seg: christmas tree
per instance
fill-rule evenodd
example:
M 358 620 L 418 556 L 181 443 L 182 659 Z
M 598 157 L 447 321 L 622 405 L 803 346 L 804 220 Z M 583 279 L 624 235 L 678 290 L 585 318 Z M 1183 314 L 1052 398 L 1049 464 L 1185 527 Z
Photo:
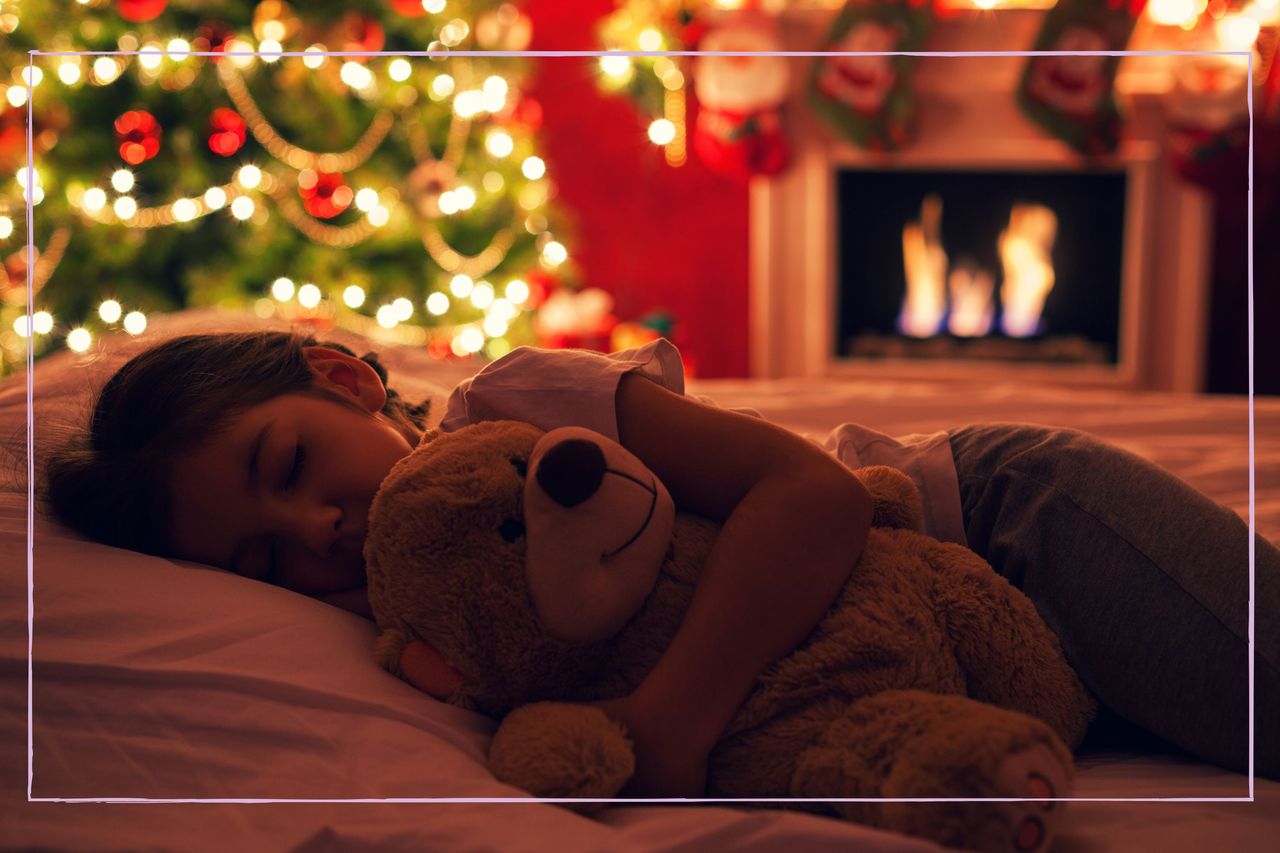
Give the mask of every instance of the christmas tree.
M 64 344 L 81 351 L 109 331 L 141 332 L 147 313 L 211 304 L 248 306 L 258 313 L 325 328 L 335 324 L 389 340 L 427 344 L 439 356 L 500 355 L 519 343 L 532 343 L 531 311 L 567 273 L 567 250 L 554 231 L 553 185 L 536 150 L 541 108 L 519 90 L 528 62 L 516 56 L 454 56 L 457 50 L 522 51 L 530 40 L 530 20 L 510 3 L 475 0 L 367 0 L 289 5 L 278 0 L 3 0 L 0 4 L 4 100 L 0 104 L 0 338 L 7 372 L 31 344 L 38 355 Z M 33 329 L 27 326 L 26 193 L 34 193 Z M 30 96 L 36 186 L 26 186 L 26 127 Z M 430 51 L 419 57 L 329 55 L 336 52 Z

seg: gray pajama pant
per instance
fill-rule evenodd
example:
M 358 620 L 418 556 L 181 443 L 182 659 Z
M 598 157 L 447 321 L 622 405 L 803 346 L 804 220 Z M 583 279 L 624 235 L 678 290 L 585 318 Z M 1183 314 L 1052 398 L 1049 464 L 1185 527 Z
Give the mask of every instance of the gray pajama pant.
M 1068 660 L 1105 708 L 1090 733 L 1089 742 L 1134 725 L 1202 759 L 1244 773 L 1248 758 L 1248 527 L 1240 518 L 1153 463 L 1077 431 L 1016 424 L 981 424 L 950 431 L 968 544 L 1031 600 L 1061 642 Z M 1255 774 L 1280 780 L 1280 553 L 1271 542 L 1255 537 Z

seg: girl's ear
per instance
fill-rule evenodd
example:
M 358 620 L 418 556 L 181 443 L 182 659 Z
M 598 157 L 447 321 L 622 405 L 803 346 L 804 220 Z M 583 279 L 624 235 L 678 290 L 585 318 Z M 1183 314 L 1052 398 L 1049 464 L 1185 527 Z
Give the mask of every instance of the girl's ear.
M 351 399 L 372 413 L 380 412 L 387 402 L 386 389 L 377 373 L 372 366 L 358 358 L 327 347 L 319 346 L 303 346 L 303 352 L 317 385 Z

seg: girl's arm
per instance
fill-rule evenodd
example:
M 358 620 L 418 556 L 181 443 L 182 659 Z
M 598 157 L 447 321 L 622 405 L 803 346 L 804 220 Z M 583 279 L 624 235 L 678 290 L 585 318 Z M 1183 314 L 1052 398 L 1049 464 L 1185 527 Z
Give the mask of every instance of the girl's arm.
M 627 698 L 598 704 L 627 726 L 636 744 L 637 773 L 625 792 L 629 795 L 702 796 L 709 752 L 760 674 L 771 663 L 793 650 L 828 610 L 861 553 L 867 537 L 872 512 L 871 499 L 858 479 L 840 462 L 809 441 L 776 425 L 693 401 L 632 373 L 621 379 L 615 400 L 620 443 L 647 465 L 666 485 L 678 508 L 721 522 L 723 527 L 709 555 L 684 620 L 667 651 L 636 690 Z

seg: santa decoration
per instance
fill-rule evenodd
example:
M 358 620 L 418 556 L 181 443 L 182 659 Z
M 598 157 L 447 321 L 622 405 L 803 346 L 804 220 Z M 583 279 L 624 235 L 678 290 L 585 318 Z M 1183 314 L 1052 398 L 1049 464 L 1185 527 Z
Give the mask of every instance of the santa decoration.
M 700 56 L 694 70 L 694 85 L 698 108 L 693 140 L 694 151 L 706 165 L 719 174 L 744 181 L 755 175 L 770 175 L 779 172 L 789 160 L 789 149 L 783 130 L 781 107 L 786 98 L 789 80 L 787 60 L 778 56 L 757 55 L 753 56 Z M 742 19 L 707 32 L 697 47 L 703 51 L 743 52 L 762 53 L 780 50 L 779 42 L 767 23 L 757 19 Z

